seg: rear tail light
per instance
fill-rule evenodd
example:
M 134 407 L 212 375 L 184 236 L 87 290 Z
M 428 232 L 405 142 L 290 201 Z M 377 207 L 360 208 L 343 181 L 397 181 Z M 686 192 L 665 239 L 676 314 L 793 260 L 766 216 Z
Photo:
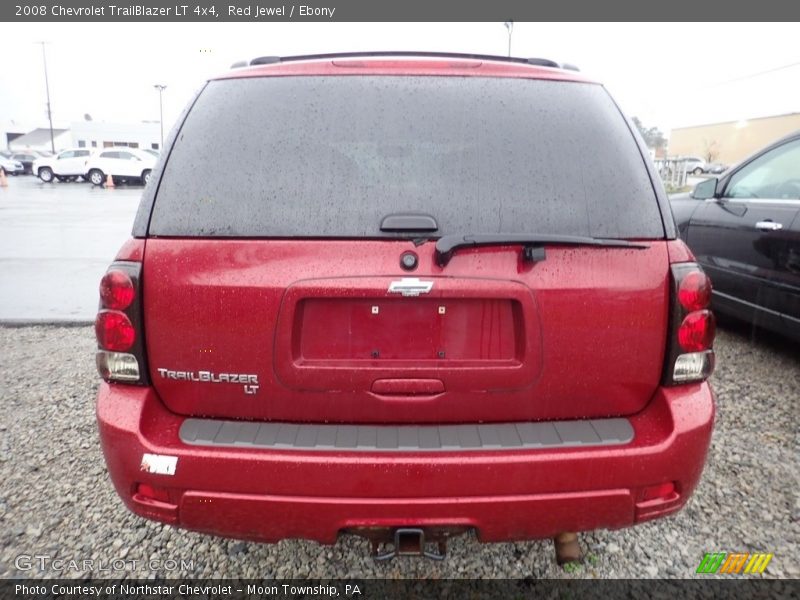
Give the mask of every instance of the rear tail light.
M 126 272 L 117 269 L 108 271 L 101 281 L 100 286 L 100 294 L 101 304 L 110 309 L 123 310 L 131 304 L 134 298 L 134 289 L 132 280 Z
M 702 381 L 710 376 L 714 367 L 714 353 L 712 347 L 715 334 L 715 321 L 712 312 L 708 309 L 711 299 L 711 281 L 696 263 L 680 263 L 671 265 L 672 287 L 671 302 L 670 329 L 664 374 L 664 385 L 673 385 L 695 381 Z
M 126 314 L 120 311 L 112 310 L 101 310 L 96 317 L 95 326 L 96 337 L 100 346 L 105 349 L 113 351 L 128 351 L 133 345 L 136 338 L 136 334 L 133 326 Z
M 99 351 L 96 357 L 97 369 L 101 376 L 106 380 L 114 379 L 120 381 L 136 382 L 140 379 L 139 362 L 133 354 L 107 351 Z
M 688 314 L 684 319 L 678 329 L 678 341 L 682 350 L 694 352 L 710 349 L 713 343 L 715 332 L 715 323 L 713 315 L 709 310 L 698 310 Z
M 112 264 L 100 283 L 100 307 L 95 323 L 95 330 L 99 348 L 96 357 L 97 369 L 104 380 L 112 382 L 146 384 L 146 372 L 141 313 L 141 263 L 129 261 L 118 261 Z
M 694 311 L 703 309 L 710 305 L 711 297 L 711 283 L 708 277 L 698 267 L 698 270 L 691 270 L 684 275 L 678 286 L 678 301 L 683 308 L 688 311 Z
M 672 372 L 672 383 L 681 383 L 706 379 L 712 374 L 714 366 L 714 355 L 713 351 L 699 352 L 682 354 L 677 357 L 674 364 Z

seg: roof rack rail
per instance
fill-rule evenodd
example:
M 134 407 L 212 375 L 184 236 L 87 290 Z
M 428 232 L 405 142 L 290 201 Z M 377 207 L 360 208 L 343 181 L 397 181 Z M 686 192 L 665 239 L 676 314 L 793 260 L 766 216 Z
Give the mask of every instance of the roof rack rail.
M 249 63 L 250 66 L 262 65 L 307 60 L 360 58 L 387 57 L 421 57 L 484 60 L 507 62 L 579 71 L 577 67 L 571 64 L 558 62 L 542 58 L 526 58 L 464 53 L 409 51 L 375 51 L 373 52 L 354 52 L 332 53 L 286 56 L 265 56 L 252 59 Z

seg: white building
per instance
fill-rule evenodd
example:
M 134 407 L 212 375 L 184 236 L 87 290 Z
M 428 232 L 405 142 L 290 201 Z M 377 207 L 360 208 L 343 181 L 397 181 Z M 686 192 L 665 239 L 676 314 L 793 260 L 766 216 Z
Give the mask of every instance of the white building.
M 21 122 L 14 120 L 0 119 L 0 150 L 9 150 L 9 144 L 15 139 L 25 134 L 33 129 L 33 124 Z
M 126 146 L 136 148 L 161 149 L 161 132 L 159 123 L 155 121 L 144 121 L 137 123 L 113 123 L 94 121 L 81 121 L 71 123 L 72 147 L 99 148 L 118 146 Z
M 29 152 L 34 151 L 51 152 L 54 144 L 56 152 L 69 147 L 70 141 L 69 130 L 65 129 L 58 129 L 54 128 L 52 131 L 52 144 L 51 141 L 51 132 L 49 128 L 37 128 L 21 136 L 13 138 L 8 144 L 9 150 L 16 152 Z

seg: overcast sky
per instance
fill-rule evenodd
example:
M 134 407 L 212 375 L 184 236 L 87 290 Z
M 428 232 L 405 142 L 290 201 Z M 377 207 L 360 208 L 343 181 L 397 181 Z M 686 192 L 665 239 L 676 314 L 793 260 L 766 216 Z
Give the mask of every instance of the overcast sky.
M 213 23 L 102 24 L 96 23 L 0 23 L 0 51 L 3 58 L 0 79 L 0 128 L 12 120 L 30 127 L 46 126 L 45 89 L 41 47 L 35 42 L 47 40 L 47 59 L 54 124 L 65 127 L 89 113 L 95 121 L 138 121 L 159 119 L 157 83 L 168 85 L 163 97 L 165 129 L 170 128 L 195 89 L 208 77 L 227 70 L 234 61 L 260 56 L 367 50 L 425 50 L 503 54 L 507 53 L 507 32 L 502 23 Z M 679 23 L 586 24 L 516 23 L 513 30 L 512 55 L 550 58 L 576 64 L 585 73 L 605 83 L 625 112 L 667 132 L 674 127 L 800 111 L 800 32 L 796 23 L 775 24 Z

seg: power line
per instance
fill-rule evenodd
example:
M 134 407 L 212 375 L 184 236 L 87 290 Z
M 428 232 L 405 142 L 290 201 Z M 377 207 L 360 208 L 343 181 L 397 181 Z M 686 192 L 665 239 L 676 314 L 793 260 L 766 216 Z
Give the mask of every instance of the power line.
M 706 87 L 714 87 L 744 80 L 750 79 L 764 75 L 798 66 L 800 66 L 800 61 L 757 72 L 712 84 Z

